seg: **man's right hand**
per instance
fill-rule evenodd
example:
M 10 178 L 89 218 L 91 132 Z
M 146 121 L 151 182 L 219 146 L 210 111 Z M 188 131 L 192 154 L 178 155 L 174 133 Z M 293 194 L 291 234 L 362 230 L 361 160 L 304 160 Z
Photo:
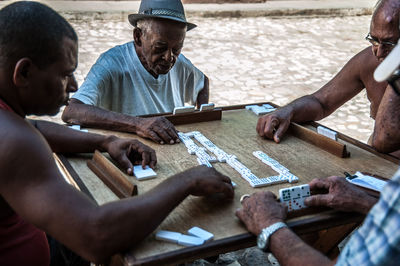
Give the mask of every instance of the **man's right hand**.
M 286 106 L 287 107 L 280 108 L 275 111 L 260 118 L 259 118 L 256 129 L 258 134 L 262 137 L 269 138 L 267 139 L 272 139 L 277 143 L 279 143 L 282 137 L 287 130 L 290 124 L 292 116 L 292 112 L 290 107 Z
M 178 174 L 182 179 L 189 183 L 189 194 L 196 196 L 206 196 L 211 195 L 217 193 L 222 193 L 227 199 L 232 199 L 234 195 L 234 190 L 230 178 L 220 173 L 216 169 L 203 166 L 196 166 L 198 167 L 191 168 L 183 172 Z
M 305 199 L 305 204 L 309 206 L 327 206 L 341 211 L 350 212 L 357 212 L 366 214 L 378 200 L 344 179 L 343 177 L 332 176 L 327 178 L 321 179 L 318 178 L 313 180 L 309 183 L 311 191 L 326 191 L 328 194 L 321 194 L 313 195 Z
M 180 142 L 178 137 L 177 132 L 173 124 L 169 120 L 164 117 L 153 117 L 151 118 L 142 118 L 137 126 L 136 130 L 136 134 L 141 137 L 150 139 L 157 143 L 162 144 L 167 143 L 172 144 Z

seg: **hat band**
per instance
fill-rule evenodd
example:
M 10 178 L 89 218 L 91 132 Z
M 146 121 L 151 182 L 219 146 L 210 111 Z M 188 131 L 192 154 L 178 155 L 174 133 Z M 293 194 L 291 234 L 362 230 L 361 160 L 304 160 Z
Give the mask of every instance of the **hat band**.
M 178 18 L 183 20 L 186 21 L 185 15 L 180 12 L 177 12 L 173 10 L 167 9 L 150 9 L 142 11 L 138 14 L 156 15 L 163 16 L 169 16 Z

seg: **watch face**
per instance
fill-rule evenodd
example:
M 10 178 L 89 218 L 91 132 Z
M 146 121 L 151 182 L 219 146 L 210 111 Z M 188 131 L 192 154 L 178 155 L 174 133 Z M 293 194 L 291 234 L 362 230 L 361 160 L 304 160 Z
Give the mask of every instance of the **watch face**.
M 265 232 L 260 232 L 262 233 L 258 235 L 257 240 L 257 244 L 258 248 L 262 249 L 263 250 L 264 250 L 267 244 L 267 239 L 265 234 L 263 233 Z

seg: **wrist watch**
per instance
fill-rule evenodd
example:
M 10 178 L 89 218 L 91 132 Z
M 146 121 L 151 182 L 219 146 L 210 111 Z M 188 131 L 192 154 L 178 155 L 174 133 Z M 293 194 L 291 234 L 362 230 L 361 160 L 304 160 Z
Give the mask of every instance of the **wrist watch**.
M 263 229 L 257 238 L 257 245 L 261 250 L 265 251 L 268 249 L 269 243 L 269 239 L 273 233 L 282 228 L 287 227 L 287 226 L 285 223 L 281 222 L 277 222 Z

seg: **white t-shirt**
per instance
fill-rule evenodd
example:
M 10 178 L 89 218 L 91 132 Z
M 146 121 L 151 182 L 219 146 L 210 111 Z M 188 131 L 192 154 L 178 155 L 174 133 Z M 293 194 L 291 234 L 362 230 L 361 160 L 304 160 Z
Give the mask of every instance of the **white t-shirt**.
M 92 67 L 80 88 L 72 97 L 75 98 L 86 104 L 93 105 L 108 110 L 135 116 L 149 114 L 172 112 L 175 107 L 184 106 L 185 103 L 195 104 L 199 91 L 203 89 L 204 85 L 204 74 L 199 70 L 184 56 L 180 54 L 173 68 L 165 75 L 159 75 L 157 79 L 152 76 L 143 66 L 136 53 L 133 42 L 130 42 L 123 45 L 116 46 L 101 55 Z

